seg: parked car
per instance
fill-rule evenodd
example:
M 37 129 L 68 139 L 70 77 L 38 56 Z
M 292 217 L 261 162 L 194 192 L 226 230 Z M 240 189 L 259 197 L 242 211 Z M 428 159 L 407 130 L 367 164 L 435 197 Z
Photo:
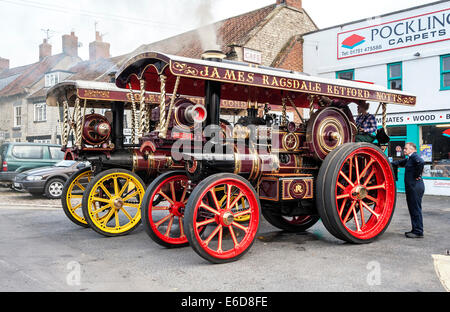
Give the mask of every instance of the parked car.
M 22 191 L 26 191 L 34 195 L 44 195 L 51 199 L 57 199 L 61 197 L 63 190 L 64 184 L 69 177 L 75 172 L 88 166 L 88 163 L 64 160 L 53 166 L 34 169 L 26 171 L 17 175 L 14 180 L 13 187 L 15 190 Z
M 61 150 L 61 146 L 52 144 L 30 143 L 21 143 L 11 142 L 9 143 L 4 143 L 0 148 L 0 155 L 2 167 L 0 174 L 0 184 L 4 184 L 8 186 L 11 186 L 16 175 L 27 170 L 47 166 L 51 166 L 63 160 L 64 154 Z

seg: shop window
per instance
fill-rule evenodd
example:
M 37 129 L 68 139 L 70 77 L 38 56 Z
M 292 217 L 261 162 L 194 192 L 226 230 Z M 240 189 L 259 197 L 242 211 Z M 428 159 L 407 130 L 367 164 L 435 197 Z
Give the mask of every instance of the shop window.
M 391 127 L 388 127 L 387 130 L 389 136 L 392 137 L 397 137 L 401 136 L 402 137 L 406 137 L 407 133 L 407 131 L 406 126 L 395 126 Z
M 441 90 L 450 90 L 450 54 L 448 55 L 441 56 L 441 71 L 440 69 L 441 75 Z
M 420 156 L 425 160 L 424 176 L 429 177 L 450 178 L 450 123 L 445 125 L 441 125 L 421 126 L 421 133 Z
M 39 104 L 34 104 L 34 121 L 37 122 L 42 122 L 47 120 L 46 117 L 46 104 L 44 103 L 37 103 Z
M 398 63 L 394 63 L 390 64 L 387 65 L 388 77 L 388 89 L 402 90 L 402 64 L 403 63 L 399 62 Z
M 350 80 L 354 80 L 354 69 L 350 69 L 352 70 L 348 70 L 336 72 L 336 78 L 339 79 Z

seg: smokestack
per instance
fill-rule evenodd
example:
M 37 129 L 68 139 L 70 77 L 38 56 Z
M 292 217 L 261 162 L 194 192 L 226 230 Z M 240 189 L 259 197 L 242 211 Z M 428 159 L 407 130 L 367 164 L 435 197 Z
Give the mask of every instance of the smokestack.
M 302 10 L 302 0 L 276 0 L 276 4 L 279 5 L 285 5 L 289 7 L 296 8 L 294 9 Z
M 8 70 L 9 68 L 10 63 L 9 59 L 5 59 L 0 57 L 0 72 L 5 71 L 3 70 Z
M 72 33 L 69 35 L 63 35 L 62 38 L 62 43 L 63 53 L 69 56 L 78 57 L 78 37 L 76 37 L 74 32 L 70 32 Z
M 44 58 L 52 55 L 52 46 L 49 44 L 47 39 L 44 39 L 42 44 L 39 47 L 39 61 L 42 61 Z
M 98 31 L 96 31 L 96 37 L 95 41 L 91 42 L 89 45 L 89 50 L 90 60 L 93 61 L 97 60 L 101 58 L 109 58 L 110 56 L 110 44 L 103 41 L 102 37 Z

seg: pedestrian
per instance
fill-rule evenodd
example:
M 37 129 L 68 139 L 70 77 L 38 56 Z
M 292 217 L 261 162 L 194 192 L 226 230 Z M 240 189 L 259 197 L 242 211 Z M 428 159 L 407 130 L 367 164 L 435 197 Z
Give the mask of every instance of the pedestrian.
M 377 131 L 377 124 L 375 116 L 368 112 L 370 104 L 365 101 L 360 101 L 358 104 L 358 116 L 356 119 L 356 124 L 358 132 L 355 138 L 355 142 L 366 142 L 371 143 L 375 140 L 376 136 L 374 133 Z
M 425 189 L 422 177 L 424 166 L 424 161 L 417 153 L 417 146 L 413 143 L 409 142 L 405 144 L 404 150 L 404 154 L 408 156 L 408 159 L 399 160 L 392 162 L 393 166 L 405 167 L 405 189 L 408 209 L 411 218 L 412 230 L 405 233 L 406 237 L 411 238 L 421 238 L 424 236 L 423 229 L 422 206 L 422 199 Z

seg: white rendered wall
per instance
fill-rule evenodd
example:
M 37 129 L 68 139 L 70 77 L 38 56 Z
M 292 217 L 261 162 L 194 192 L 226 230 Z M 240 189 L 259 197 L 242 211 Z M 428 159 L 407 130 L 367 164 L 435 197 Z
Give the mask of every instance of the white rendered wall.
M 362 28 L 372 25 L 377 25 L 450 8 L 450 1 L 440 3 L 382 17 L 351 24 L 341 27 L 337 27 L 305 35 L 304 40 L 304 71 L 309 74 L 322 77 L 335 78 L 337 71 L 355 69 L 355 80 L 369 81 L 387 87 L 387 63 L 402 62 L 403 76 L 403 90 L 411 93 L 417 96 L 417 104 L 413 111 L 440 110 L 450 110 L 450 90 L 440 92 L 440 55 L 450 54 L 450 40 L 421 45 L 342 59 L 338 59 L 338 33 Z M 387 113 L 404 112 L 411 112 L 411 108 L 397 105 L 389 105 Z M 446 24 L 446 31 L 450 35 L 450 26 Z M 420 56 L 413 56 L 420 52 Z M 371 111 L 376 108 L 372 107 Z

